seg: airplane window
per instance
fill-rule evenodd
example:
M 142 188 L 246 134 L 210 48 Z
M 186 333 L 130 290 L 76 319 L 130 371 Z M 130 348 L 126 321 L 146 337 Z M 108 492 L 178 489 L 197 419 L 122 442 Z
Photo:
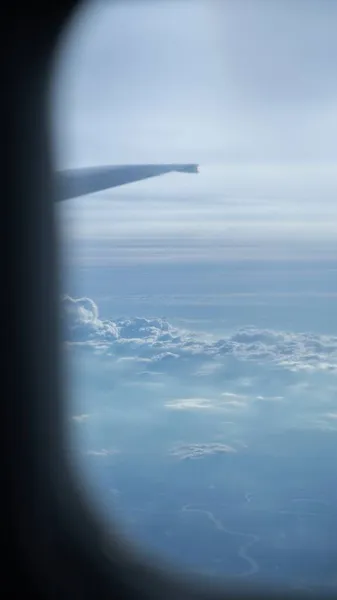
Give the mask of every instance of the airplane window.
M 55 63 L 51 102 L 55 163 L 61 188 L 56 207 L 62 250 L 62 330 L 69 400 L 67 419 L 72 462 L 98 513 L 145 554 L 187 573 L 198 573 L 215 580 L 266 584 L 273 588 L 336 591 L 337 521 L 336 459 L 337 455 L 337 152 L 336 3 L 326 0 L 264 2 L 258 0 L 187 1 L 171 2 L 87 2 L 75 15 L 61 41 Z

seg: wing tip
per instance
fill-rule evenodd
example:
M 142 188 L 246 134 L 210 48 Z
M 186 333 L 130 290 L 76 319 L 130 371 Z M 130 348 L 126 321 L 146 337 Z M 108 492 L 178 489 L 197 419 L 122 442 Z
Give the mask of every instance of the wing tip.
M 177 170 L 182 172 L 189 173 L 198 173 L 200 172 L 199 168 L 199 164 L 184 164 L 186 165 L 181 165 Z

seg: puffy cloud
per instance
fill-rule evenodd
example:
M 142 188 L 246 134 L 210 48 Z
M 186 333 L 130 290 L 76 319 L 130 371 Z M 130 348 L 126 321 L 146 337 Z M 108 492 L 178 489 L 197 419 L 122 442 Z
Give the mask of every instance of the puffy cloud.
M 88 298 L 83 298 L 75 299 L 65 295 L 62 299 L 63 312 L 62 317 L 65 338 L 67 341 L 82 342 L 93 342 L 98 343 L 104 340 L 108 341 L 115 340 L 118 336 L 118 332 L 113 322 L 99 319 L 98 307 L 92 299 Z
M 71 344 L 78 344 L 90 350 L 117 357 L 134 358 L 148 360 L 146 371 L 166 371 L 173 368 L 177 372 L 181 369 L 190 371 L 199 376 L 211 376 L 222 371 L 229 365 L 233 373 L 236 361 L 250 363 L 269 364 L 281 369 L 291 371 L 321 372 L 337 373 L 337 336 L 290 332 L 261 329 L 251 326 L 239 329 L 228 335 L 219 339 L 203 338 L 201 334 L 197 334 L 176 328 L 164 319 L 135 317 L 131 319 L 105 320 L 100 318 L 98 308 L 94 301 L 88 298 L 74 299 L 65 295 L 62 300 L 65 341 Z
M 194 444 L 183 444 L 175 447 L 171 450 L 170 454 L 177 457 L 181 460 L 192 459 L 198 459 L 203 458 L 207 456 L 218 454 L 236 453 L 236 449 L 231 446 L 226 445 L 221 443 L 196 443 Z

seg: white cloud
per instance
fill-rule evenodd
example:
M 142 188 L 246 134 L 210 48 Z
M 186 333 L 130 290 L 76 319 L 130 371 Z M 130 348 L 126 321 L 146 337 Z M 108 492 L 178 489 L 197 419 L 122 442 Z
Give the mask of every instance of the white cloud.
M 89 419 L 90 415 L 88 414 L 79 414 L 81 415 L 76 415 L 72 417 L 72 420 L 76 422 L 81 423 Z
M 181 460 L 190 459 L 198 459 L 206 457 L 211 455 L 220 454 L 235 453 L 236 449 L 231 446 L 220 443 L 197 443 L 193 444 L 184 444 L 176 446 L 171 450 L 170 454 L 177 457 Z
M 225 392 L 221 394 L 221 404 L 225 407 L 241 407 L 246 406 L 246 405 L 248 398 L 249 397 L 241 395 L 234 393 L 229 392 Z
M 233 371 L 237 362 L 248 364 L 268 364 L 278 369 L 295 372 L 301 371 L 337 373 L 337 335 L 321 335 L 308 332 L 291 332 L 257 328 L 252 326 L 241 328 L 219 339 L 210 339 L 195 333 L 173 327 L 166 319 L 137 317 L 130 319 L 119 319 L 115 321 L 100 318 L 98 308 L 94 301 L 89 298 L 74 299 L 66 295 L 62 300 L 64 331 L 65 341 L 71 344 L 80 344 L 90 351 L 98 351 L 104 355 L 119 358 L 133 358 L 147 364 L 146 371 L 177 372 L 181 369 L 194 375 L 199 374 L 214 376 L 213 364 L 217 372 L 221 371 L 225 372 L 229 364 Z
M 165 407 L 171 410 L 190 410 L 209 409 L 214 407 L 214 402 L 211 400 L 203 398 L 188 398 L 184 399 L 178 399 L 170 401 L 165 404 Z
M 98 308 L 94 301 L 89 298 L 81 298 L 75 299 L 65 295 L 62 299 L 63 315 L 64 317 L 63 322 L 65 329 L 66 339 L 78 342 L 88 342 L 92 341 L 97 343 L 106 340 L 116 339 L 118 333 L 114 324 L 110 321 L 103 321 L 99 319 Z
M 257 402 L 258 401 L 269 402 L 279 402 L 283 400 L 285 398 L 282 396 L 264 396 L 260 395 L 256 397 Z
M 244 409 L 256 403 L 265 402 L 271 403 L 280 402 L 285 398 L 282 396 L 266 396 L 260 395 L 256 396 L 252 395 L 245 395 L 229 392 L 224 392 L 219 395 L 212 398 L 182 398 L 171 400 L 165 403 L 165 408 L 170 410 L 185 411 L 199 411 L 197 410 L 210 411 L 226 412 L 229 410 Z M 331 413 L 329 418 L 333 418 Z
M 106 457 L 114 455 L 119 454 L 119 450 L 113 449 L 101 449 L 99 450 L 89 450 L 84 453 L 91 456 L 103 457 Z

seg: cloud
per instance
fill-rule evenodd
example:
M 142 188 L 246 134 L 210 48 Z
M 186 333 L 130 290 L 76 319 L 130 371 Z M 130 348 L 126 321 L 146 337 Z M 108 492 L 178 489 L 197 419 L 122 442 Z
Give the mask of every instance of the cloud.
M 225 392 L 218 396 L 211 399 L 201 398 L 188 398 L 171 400 L 165 404 L 165 408 L 172 410 L 209 410 L 213 411 L 220 410 L 225 410 L 246 407 L 249 400 L 253 401 L 254 397 L 243 396 L 235 393 Z
M 119 450 L 113 449 L 102 449 L 98 450 L 88 450 L 84 453 L 87 455 L 101 457 L 106 457 L 114 455 L 119 454 Z
M 264 402 L 273 403 L 278 403 L 284 400 L 284 396 L 243 395 L 230 392 L 224 392 L 219 395 L 212 398 L 180 398 L 169 401 L 165 403 L 165 408 L 169 410 L 180 411 L 226 411 L 230 410 L 243 409 L 258 403 Z M 334 418 L 331 413 L 328 414 L 329 418 Z
M 330 412 L 328 413 L 327 413 L 323 416 L 326 417 L 328 419 L 337 420 L 337 412 Z
M 81 415 L 76 415 L 71 417 L 73 421 L 80 423 L 81 423 L 89 419 L 90 415 L 88 414 L 79 414 Z
M 103 321 L 99 319 L 98 308 L 94 301 L 89 298 L 83 298 L 75 299 L 66 295 L 62 298 L 63 316 L 63 320 L 64 334 L 67 340 L 79 342 L 94 342 L 97 344 L 103 340 L 110 341 L 117 338 L 118 333 L 116 327 L 111 321 Z
M 258 401 L 269 402 L 279 402 L 283 400 L 285 398 L 282 396 L 262 396 L 260 395 L 256 397 L 257 402 Z
M 221 398 L 220 402 L 223 406 L 228 407 L 228 406 L 237 407 L 242 407 L 246 405 L 248 398 L 247 396 L 229 392 L 225 392 L 221 394 Z
M 177 457 L 181 460 L 192 459 L 198 459 L 206 457 L 211 455 L 220 454 L 235 453 L 237 451 L 233 447 L 220 443 L 197 443 L 193 444 L 183 444 L 175 447 L 171 450 L 170 454 Z
M 337 336 L 316 334 L 308 332 L 293 332 L 262 329 L 252 326 L 241 328 L 219 339 L 210 339 L 186 330 L 176 328 L 165 319 L 140 317 L 112 320 L 100 318 L 97 304 L 90 298 L 72 298 L 66 295 L 62 299 L 64 340 L 67 344 L 118 359 L 134 359 L 140 366 L 146 364 L 146 372 L 166 372 L 178 374 L 180 370 L 201 377 L 214 377 L 215 373 L 235 372 L 238 363 L 266 365 L 289 372 L 312 372 L 337 373 Z
M 184 399 L 179 399 L 167 402 L 165 405 L 165 407 L 171 410 L 190 410 L 209 409 L 214 407 L 213 401 L 207 399 L 201 398 L 188 398 Z

